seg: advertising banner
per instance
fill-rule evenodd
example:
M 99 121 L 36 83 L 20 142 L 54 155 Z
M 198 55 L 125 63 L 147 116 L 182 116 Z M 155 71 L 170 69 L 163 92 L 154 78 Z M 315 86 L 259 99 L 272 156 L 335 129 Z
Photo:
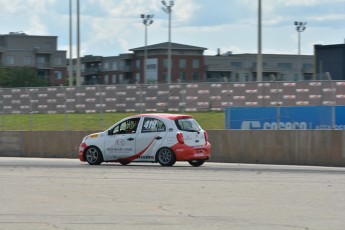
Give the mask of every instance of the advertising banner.
M 290 107 L 233 107 L 225 109 L 225 119 L 226 129 L 241 129 L 245 130 L 258 129 L 263 129 L 272 130 L 279 129 L 292 130 L 299 129 L 303 130 L 308 129 L 332 129 L 334 124 L 334 129 L 345 129 L 345 106 L 294 106 Z

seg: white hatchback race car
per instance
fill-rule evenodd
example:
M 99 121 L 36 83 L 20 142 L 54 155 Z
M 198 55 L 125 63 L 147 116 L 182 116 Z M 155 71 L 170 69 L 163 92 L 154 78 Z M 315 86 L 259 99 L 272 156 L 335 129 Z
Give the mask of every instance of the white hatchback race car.
M 118 162 L 124 165 L 134 162 L 157 162 L 164 166 L 170 166 L 174 165 L 176 161 L 188 161 L 190 165 L 197 167 L 202 165 L 205 161 L 209 159 L 211 152 L 211 146 L 208 140 L 207 132 L 201 128 L 191 115 L 156 113 L 158 114 L 141 114 L 125 118 L 115 124 L 105 131 L 88 135 L 84 137 L 79 148 L 79 157 L 80 161 L 86 161 L 91 165 L 98 165 L 104 162 Z

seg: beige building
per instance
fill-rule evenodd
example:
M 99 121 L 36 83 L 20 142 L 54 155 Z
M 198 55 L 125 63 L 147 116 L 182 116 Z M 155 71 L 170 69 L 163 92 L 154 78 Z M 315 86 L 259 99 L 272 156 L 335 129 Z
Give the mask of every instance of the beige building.
M 30 35 L 20 32 L 13 32 L 4 35 L 0 35 L 0 66 L 17 67 L 28 67 L 33 68 L 41 79 L 49 81 L 53 85 L 59 85 L 64 83 L 67 77 L 66 58 L 66 51 L 58 50 L 57 47 L 57 36 L 36 36 Z

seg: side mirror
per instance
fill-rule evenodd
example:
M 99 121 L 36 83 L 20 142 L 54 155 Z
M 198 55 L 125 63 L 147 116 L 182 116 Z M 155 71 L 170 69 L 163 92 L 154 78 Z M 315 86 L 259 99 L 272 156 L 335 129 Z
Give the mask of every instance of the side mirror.
M 113 130 L 108 130 L 108 132 L 107 132 L 109 136 L 112 136 L 113 134 Z

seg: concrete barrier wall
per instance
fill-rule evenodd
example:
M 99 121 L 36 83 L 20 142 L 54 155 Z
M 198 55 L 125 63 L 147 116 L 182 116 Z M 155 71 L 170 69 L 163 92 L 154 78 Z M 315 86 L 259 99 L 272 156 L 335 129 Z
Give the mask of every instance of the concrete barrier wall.
M 215 162 L 272 164 L 338 166 L 345 166 L 345 131 L 339 130 L 275 130 L 208 130 L 209 138 L 212 145 L 212 157 L 210 161 Z M 2 131 L 0 134 L 0 156 L 10 157 L 35 157 L 58 158 L 77 158 L 78 154 L 79 144 L 84 136 L 95 131 Z
M 208 130 L 210 142 L 212 143 L 213 150 L 212 161 L 219 162 L 276 164 L 297 165 L 309 165 L 332 166 L 345 166 L 345 131 L 339 130 L 278 130 Z

